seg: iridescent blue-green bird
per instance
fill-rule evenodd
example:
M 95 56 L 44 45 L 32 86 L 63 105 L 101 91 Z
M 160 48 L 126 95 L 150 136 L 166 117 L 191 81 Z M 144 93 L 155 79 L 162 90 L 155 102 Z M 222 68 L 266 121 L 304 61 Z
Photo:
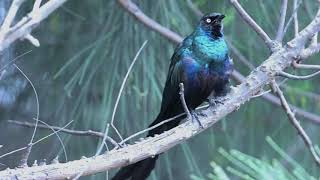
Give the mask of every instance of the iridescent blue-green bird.
M 224 95 L 228 89 L 229 78 L 233 68 L 232 62 L 228 55 L 228 48 L 224 39 L 222 20 L 225 16 L 218 13 L 211 13 L 202 17 L 194 32 L 186 38 L 184 40 L 176 49 L 172 57 L 170 66 L 164 90 L 160 112 L 155 120 L 150 126 L 160 123 L 162 121 L 175 116 L 184 112 L 182 104 L 180 100 L 179 91 L 179 84 L 184 83 L 184 95 L 187 106 L 193 114 L 193 118 L 197 118 L 193 110 L 202 103 L 207 100 L 208 96 L 212 93 L 215 97 Z M 149 158 L 123 168 L 113 177 L 113 180 L 122 180 L 126 179 L 137 180 L 143 180 L 148 177 L 155 165 L 158 155 L 153 158 Z M 149 131 L 148 136 L 154 136 L 177 126 L 183 118 L 169 122 Z

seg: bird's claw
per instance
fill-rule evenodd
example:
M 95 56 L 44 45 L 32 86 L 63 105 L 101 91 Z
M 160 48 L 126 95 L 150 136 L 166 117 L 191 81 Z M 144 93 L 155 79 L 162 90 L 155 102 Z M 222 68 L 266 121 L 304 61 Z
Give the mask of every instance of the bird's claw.
M 204 128 L 199 119 L 198 115 L 200 115 L 207 116 L 205 114 L 201 112 L 198 114 L 194 111 L 191 111 L 191 121 L 194 123 L 196 121 L 200 127 L 201 128 L 203 129 Z

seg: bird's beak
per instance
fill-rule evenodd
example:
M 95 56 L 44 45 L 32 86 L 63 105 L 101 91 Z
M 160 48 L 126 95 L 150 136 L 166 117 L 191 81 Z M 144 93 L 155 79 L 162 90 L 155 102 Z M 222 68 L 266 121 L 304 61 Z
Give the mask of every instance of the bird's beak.
M 223 14 L 219 16 L 218 19 L 220 22 L 225 18 L 225 14 L 224 16 Z

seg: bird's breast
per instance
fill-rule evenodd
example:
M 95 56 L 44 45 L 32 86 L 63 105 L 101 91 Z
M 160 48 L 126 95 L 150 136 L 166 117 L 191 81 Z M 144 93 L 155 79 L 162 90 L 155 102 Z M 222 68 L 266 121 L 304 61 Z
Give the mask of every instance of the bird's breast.
M 204 96 L 209 96 L 209 95 L 214 89 L 217 84 L 222 81 L 223 77 L 218 73 L 214 71 L 211 70 L 208 64 L 200 64 L 196 61 L 195 60 L 187 59 L 187 60 L 183 62 L 184 74 L 184 80 L 186 92 L 188 92 L 192 94 L 196 94 Z

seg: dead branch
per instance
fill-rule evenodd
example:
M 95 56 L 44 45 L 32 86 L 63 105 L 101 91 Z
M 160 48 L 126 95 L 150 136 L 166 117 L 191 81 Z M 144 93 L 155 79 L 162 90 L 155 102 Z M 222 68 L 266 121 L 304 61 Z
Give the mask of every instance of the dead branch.
M 31 35 L 32 30 L 43 20 L 47 18 L 51 13 L 64 4 L 68 0 L 51 0 L 47 2 L 40 7 L 41 1 L 37 0 L 34 5 L 33 10 L 14 25 L 11 26 L 14 18 L 16 17 L 16 13 L 22 4 L 26 0 L 14 0 L 4 21 L 1 27 L 0 32 L 0 52 L 1 52 L 8 47 L 14 42 L 19 39 L 26 39 L 30 41 L 33 45 L 38 46 L 40 45 L 39 41 Z
M 305 80 L 310 79 L 319 74 L 320 74 L 320 71 L 318 71 L 309 75 L 301 76 L 293 75 L 282 71 L 276 74 L 279 76 L 281 76 L 289 79 L 298 80 Z
M 272 52 L 275 47 L 276 49 L 275 44 L 263 29 L 257 24 L 243 8 L 239 3 L 238 0 L 230 0 L 230 2 L 235 8 L 244 21 L 248 23 L 257 33 L 264 41 Z
M 286 16 L 287 8 L 288 4 L 288 0 L 282 0 L 282 2 L 280 12 L 280 16 L 278 28 L 277 34 L 275 39 L 279 42 L 281 42 L 284 36 L 284 28 Z
M 104 134 L 100 132 L 91 130 L 84 130 L 86 131 L 68 129 L 56 126 L 51 126 L 50 124 L 50 127 L 43 125 L 37 125 L 39 129 L 45 129 L 49 130 L 52 128 L 53 130 L 69 134 L 73 135 L 82 136 L 90 136 L 99 138 L 103 138 L 104 136 Z M 26 127 L 31 127 L 29 128 L 35 127 L 35 123 L 31 123 L 26 121 L 22 121 L 8 120 L 8 123 Z M 116 147 L 118 147 L 118 145 L 116 141 L 111 138 L 112 137 L 107 136 L 106 139 L 108 141 Z
M 284 96 L 283 93 L 279 87 L 274 80 L 271 83 L 271 85 L 273 92 L 277 94 L 279 97 L 281 101 L 282 106 L 286 113 L 291 124 L 295 127 L 298 132 L 298 133 L 303 140 L 306 146 L 307 146 L 313 157 L 318 166 L 320 166 L 320 158 L 316 151 L 315 150 L 314 146 L 310 138 L 304 130 L 297 119 L 296 119 L 294 114 L 290 108 L 287 101 Z

